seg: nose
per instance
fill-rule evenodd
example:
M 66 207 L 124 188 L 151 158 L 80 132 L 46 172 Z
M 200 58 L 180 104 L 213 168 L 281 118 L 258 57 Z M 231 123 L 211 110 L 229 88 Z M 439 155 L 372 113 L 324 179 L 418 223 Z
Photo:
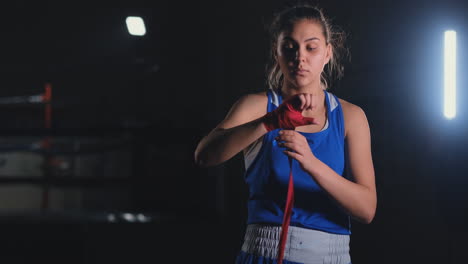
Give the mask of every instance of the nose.
M 305 60 L 305 53 L 302 48 L 299 47 L 296 51 L 295 58 L 296 61 L 299 62 L 304 62 Z

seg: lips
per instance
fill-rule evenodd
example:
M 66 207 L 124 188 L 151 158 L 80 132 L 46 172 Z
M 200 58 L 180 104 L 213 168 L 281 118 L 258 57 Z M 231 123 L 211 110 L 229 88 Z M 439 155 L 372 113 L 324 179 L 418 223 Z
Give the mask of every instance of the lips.
M 293 69 L 292 72 L 294 74 L 298 74 L 302 75 L 309 71 L 305 69 Z

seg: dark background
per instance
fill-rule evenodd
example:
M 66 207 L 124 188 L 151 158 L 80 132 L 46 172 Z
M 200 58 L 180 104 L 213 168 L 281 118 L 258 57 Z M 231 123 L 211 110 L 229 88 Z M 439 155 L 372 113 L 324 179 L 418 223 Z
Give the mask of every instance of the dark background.
M 0 22 L 0 98 L 41 94 L 47 82 L 53 87 L 51 129 L 44 128 L 44 104 L 0 104 L 2 155 L 31 153 L 30 142 L 51 138 L 53 147 L 33 153 L 74 165 L 69 169 L 43 166 L 41 176 L 0 175 L 0 262 L 5 263 L 170 263 L 232 263 L 241 245 L 245 226 L 247 193 L 243 180 L 243 161 L 240 155 L 217 167 L 199 168 L 194 164 L 193 153 L 199 141 L 219 122 L 238 98 L 247 93 L 265 90 L 265 69 L 269 46 L 265 25 L 283 1 L 124 1 L 108 4 L 73 1 L 17 1 L 3 7 Z M 468 213 L 467 178 L 467 121 L 465 65 L 468 3 L 453 1 L 317 1 L 328 16 L 349 34 L 348 44 L 352 57 L 345 65 L 345 77 L 330 90 L 336 95 L 363 108 L 369 120 L 378 195 L 378 209 L 374 220 L 369 226 L 353 222 L 351 248 L 353 263 L 464 263 L 465 258 Z M 447 29 L 456 29 L 458 37 L 458 106 L 456 119 L 447 120 L 443 117 L 443 32 Z M 124 19 L 130 15 L 141 16 L 145 21 L 148 33 L 143 37 L 129 36 Z M 140 222 L 124 217 L 125 213 L 146 216 L 147 221 Z

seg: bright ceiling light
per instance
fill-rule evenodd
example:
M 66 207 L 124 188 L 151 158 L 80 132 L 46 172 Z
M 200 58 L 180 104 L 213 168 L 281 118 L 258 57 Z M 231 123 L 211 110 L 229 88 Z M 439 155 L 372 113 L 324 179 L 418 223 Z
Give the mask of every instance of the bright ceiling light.
M 452 30 L 447 30 L 449 31 L 445 31 L 444 59 L 444 114 L 447 119 L 453 119 L 456 115 L 456 32 Z
M 127 28 L 130 34 L 136 36 L 143 36 L 146 34 L 146 30 L 144 22 L 142 18 L 140 17 L 133 16 L 129 16 L 128 18 L 127 16 L 126 22 Z

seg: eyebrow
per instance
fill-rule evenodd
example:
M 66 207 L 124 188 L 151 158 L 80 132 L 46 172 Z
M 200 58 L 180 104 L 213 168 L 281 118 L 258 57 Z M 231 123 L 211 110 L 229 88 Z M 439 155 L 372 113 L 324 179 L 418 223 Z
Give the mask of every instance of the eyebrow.
M 320 39 L 316 37 L 312 37 L 312 38 L 307 39 L 303 42 L 306 42 L 314 40 L 320 40 Z
M 316 37 L 312 37 L 312 38 L 307 39 L 303 42 L 306 42 L 314 40 L 320 40 L 320 39 Z M 286 36 L 282 39 L 285 40 L 289 40 L 296 41 L 290 37 Z

